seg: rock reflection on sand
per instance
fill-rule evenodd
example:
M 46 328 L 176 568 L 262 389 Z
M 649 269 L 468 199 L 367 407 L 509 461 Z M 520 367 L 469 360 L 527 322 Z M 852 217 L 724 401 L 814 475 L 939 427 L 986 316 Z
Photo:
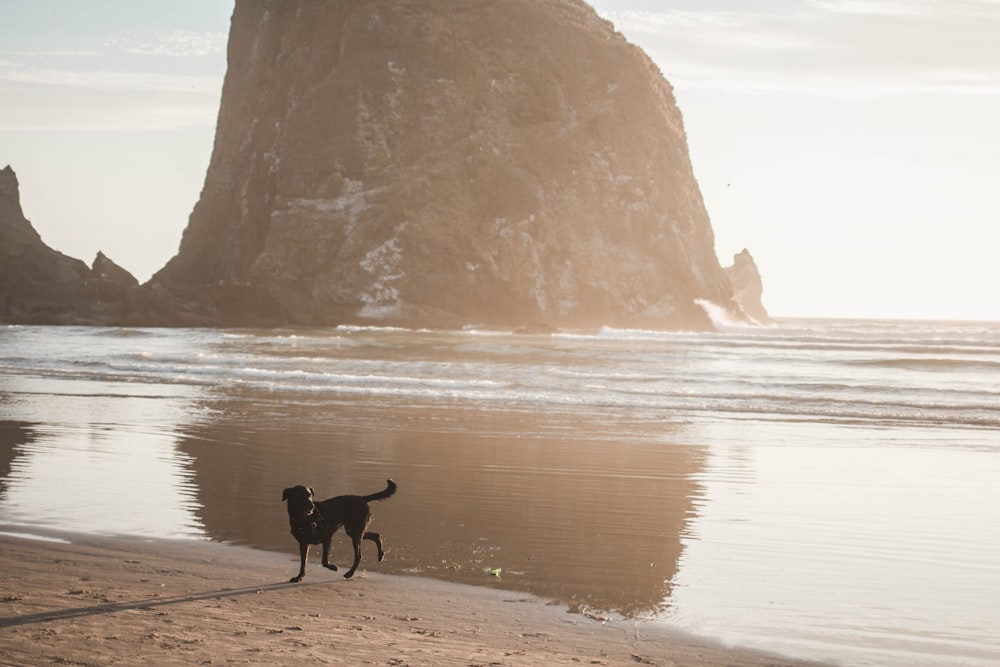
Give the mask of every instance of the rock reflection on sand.
M 203 536 L 204 532 L 195 513 L 195 493 L 191 486 L 187 457 L 176 449 L 174 431 L 157 432 L 121 425 L 80 424 L 76 425 L 0 421 L 0 521 L 27 528 L 36 527 L 87 533 L 134 535 L 156 538 L 190 538 Z M 99 414 L 102 401 L 114 401 L 118 410 L 125 403 L 143 399 L 69 396 L 61 399 L 65 403 L 88 401 Z
M 192 429 L 178 446 L 191 459 L 200 501 L 199 516 L 210 537 L 295 554 L 295 544 L 289 533 L 280 489 L 292 484 L 311 484 L 320 498 L 346 493 L 366 494 L 379 489 L 390 476 L 400 485 L 397 497 L 373 505 L 374 529 L 382 534 L 390 556 L 376 566 L 374 550 L 366 550 L 364 564 L 384 572 L 419 573 L 456 581 L 525 591 L 578 608 L 587 607 L 632 615 L 655 611 L 667 596 L 681 553 L 681 538 L 696 490 L 691 479 L 706 455 L 699 447 L 580 438 L 589 431 L 582 422 L 567 437 L 553 437 L 550 428 L 534 430 L 526 421 L 543 417 L 462 411 L 438 417 L 462 421 L 461 429 L 430 430 L 434 416 L 400 408 L 382 428 L 370 428 L 378 419 L 388 420 L 391 414 L 361 415 L 354 404 L 346 415 L 325 415 L 325 428 L 316 429 L 316 415 L 301 415 L 301 421 L 258 414 L 249 419 L 242 402 L 207 425 Z M 349 540 L 342 534 L 334 540 L 335 563 L 349 560 Z M 320 568 L 314 557 L 306 578 L 337 576 Z M 525 437 L 532 432 L 549 431 L 545 437 Z M 489 576 L 490 568 L 501 568 L 501 577 Z

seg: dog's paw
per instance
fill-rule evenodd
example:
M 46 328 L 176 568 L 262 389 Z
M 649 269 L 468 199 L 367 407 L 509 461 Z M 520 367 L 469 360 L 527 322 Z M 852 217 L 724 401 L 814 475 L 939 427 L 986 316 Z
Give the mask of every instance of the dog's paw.
M 323 564 L 323 566 L 331 570 L 336 571 L 338 570 L 338 567 L 334 564 Z
M 354 570 L 350 570 L 344 574 L 344 578 L 346 579 L 350 579 L 354 574 Z
M 290 579 L 288 583 L 296 583 L 301 582 L 301 581 L 303 577 L 300 574 L 299 576 L 295 576 Z

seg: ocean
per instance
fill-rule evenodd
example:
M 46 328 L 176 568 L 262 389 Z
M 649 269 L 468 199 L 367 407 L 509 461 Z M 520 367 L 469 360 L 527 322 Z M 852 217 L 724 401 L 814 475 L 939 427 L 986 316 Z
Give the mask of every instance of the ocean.
M 996 665 L 1000 655 L 1000 323 L 819 320 L 786 320 L 769 327 L 722 326 L 719 333 L 671 333 L 615 329 L 530 336 L 487 330 L 435 331 L 366 327 L 271 330 L 162 329 L 8 326 L 0 328 L 0 533 L 44 536 L 44 529 L 227 542 L 289 553 L 289 577 L 297 570 L 296 544 L 289 533 L 280 491 L 297 483 L 313 486 L 318 497 L 378 491 L 390 476 L 400 485 L 397 496 L 372 507 L 389 556 L 380 564 L 367 543 L 362 568 L 509 589 L 563 604 L 573 611 L 617 615 L 670 626 L 730 643 L 848 665 Z M 349 562 L 349 540 L 335 537 L 334 562 Z M 337 578 L 312 559 L 306 579 Z

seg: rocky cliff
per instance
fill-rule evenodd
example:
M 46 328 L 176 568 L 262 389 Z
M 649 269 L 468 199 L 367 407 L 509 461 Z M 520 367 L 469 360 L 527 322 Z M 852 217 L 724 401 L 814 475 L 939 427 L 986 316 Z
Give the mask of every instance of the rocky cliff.
M 670 86 L 649 58 L 580 0 L 336 0 L 265 0 L 236 3 L 229 40 L 228 61 L 212 161 L 177 255 L 150 282 L 197 304 L 202 316 L 221 323 L 331 323 L 360 320 L 434 326 L 542 323 L 557 326 L 601 325 L 706 328 L 711 325 L 696 300 L 706 299 L 739 314 L 727 276 L 715 256 L 712 229 L 691 167 L 683 123 Z
M 92 268 L 79 260 L 67 256 L 46 245 L 22 211 L 17 177 L 11 166 L 6 166 L 0 173 L 0 322 L 43 323 L 103 323 L 127 319 L 139 304 L 138 284 L 133 276 L 99 252 Z

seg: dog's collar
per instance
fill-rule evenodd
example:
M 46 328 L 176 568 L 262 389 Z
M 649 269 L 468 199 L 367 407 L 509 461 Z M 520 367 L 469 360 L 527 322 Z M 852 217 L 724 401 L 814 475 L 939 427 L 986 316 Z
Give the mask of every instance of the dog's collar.
M 308 513 L 292 518 L 291 525 L 293 535 L 301 542 L 315 544 L 319 544 L 330 531 L 328 526 L 323 516 L 318 507 L 314 504 L 312 508 Z
M 309 522 L 321 525 L 325 527 L 326 524 L 325 519 L 317 506 L 313 504 L 310 510 L 296 519 L 303 522 Z

